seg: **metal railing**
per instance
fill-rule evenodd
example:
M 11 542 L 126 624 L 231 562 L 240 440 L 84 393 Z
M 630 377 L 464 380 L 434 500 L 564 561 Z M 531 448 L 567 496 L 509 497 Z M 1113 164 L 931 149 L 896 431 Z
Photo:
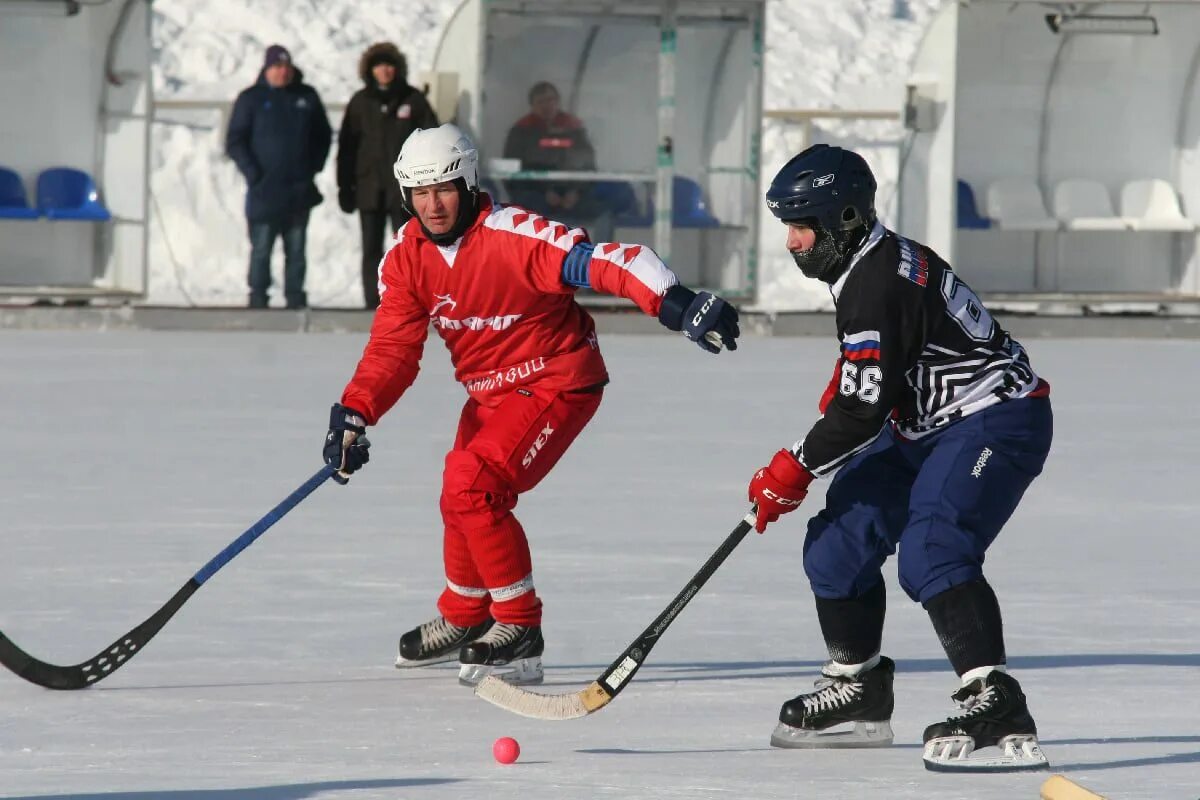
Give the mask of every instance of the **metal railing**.
M 769 120 L 778 120 L 802 125 L 802 131 L 806 141 L 811 140 L 814 121 L 827 119 L 850 120 L 900 120 L 902 115 L 899 110 L 869 109 L 831 109 L 808 108 L 804 109 L 773 109 L 764 111 L 763 118 Z M 223 123 L 227 119 L 234 102 L 233 98 L 225 100 L 160 99 L 154 102 L 156 110 L 174 110 L 219 111 Z M 326 111 L 341 113 L 347 107 L 345 102 L 326 103 Z
M 764 112 L 764 120 L 774 120 L 801 125 L 802 142 L 799 149 L 803 150 L 811 144 L 815 120 L 825 120 L 859 121 L 867 120 L 900 121 L 903 114 L 897 110 L 869 109 L 773 109 Z

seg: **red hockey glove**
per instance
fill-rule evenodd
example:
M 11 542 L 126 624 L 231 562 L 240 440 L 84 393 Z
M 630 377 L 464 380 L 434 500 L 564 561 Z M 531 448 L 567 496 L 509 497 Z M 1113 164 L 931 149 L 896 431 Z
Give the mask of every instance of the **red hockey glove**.
M 769 465 L 757 471 L 750 482 L 748 492 L 750 502 L 757 504 L 756 532 L 763 533 L 768 523 L 776 521 L 780 516 L 797 508 L 803 501 L 813 477 L 789 450 L 782 449 L 774 455 Z

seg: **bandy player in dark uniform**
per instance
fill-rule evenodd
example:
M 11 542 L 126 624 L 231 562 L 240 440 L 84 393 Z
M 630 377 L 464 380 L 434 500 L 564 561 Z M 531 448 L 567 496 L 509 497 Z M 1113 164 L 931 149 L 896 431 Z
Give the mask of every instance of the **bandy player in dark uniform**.
M 1007 672 L 999 602 L 981 571 L 985 553 L 1043 466 L 1053 438 L 1049 385 L 1034 372 L 1023 348 L 1000 327 L 972 290 L 929 248 L 889 230 L 877 221 L 874 206 L 876 181 L 862 156 L 841 148 L 818 144 L 793 157 L 775 177 L 766 196 L 769 209 L 787 225 L 787 247 L 804 275 L 827 282 L 835 302 L 840 353 L 834 375 L 820 402 L 821 415 L 800 443 L 778 452 L 750 481 L 749 496 L 758 506 L 757 531 L 801 505 L 812 479 L 833 474 L 824 509 L 810 520 L 803 550 L 805 570 L 816 598 L 817 614 L 830 657 L 815 690 L 784 703 L 771 743 L 780 747 L 868 747 L 890 745 L 894 663 L 880 652 L 886 610 L 881 564 L 899 549 L 898 578 L 907 596 L 923 605 L 962 685 L 953 695 L 964 711 L 924 730 L 924 761 L 929 769 L 1026 769 L 1047 767 L 1020 684 Z

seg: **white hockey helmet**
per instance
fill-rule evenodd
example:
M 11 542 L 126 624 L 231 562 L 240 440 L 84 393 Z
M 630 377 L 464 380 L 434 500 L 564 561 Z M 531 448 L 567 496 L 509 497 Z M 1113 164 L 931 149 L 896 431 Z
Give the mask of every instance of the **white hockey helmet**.
M 415 130 L 405 141 L 393 168 L 394 175 L 401 187 L 407 190 L 462 178 L 468 191 L 477 191 L 479 186 L 478 171 L 478 154 L 474 144 L 457 126 L 447 123 L 435 128 Z

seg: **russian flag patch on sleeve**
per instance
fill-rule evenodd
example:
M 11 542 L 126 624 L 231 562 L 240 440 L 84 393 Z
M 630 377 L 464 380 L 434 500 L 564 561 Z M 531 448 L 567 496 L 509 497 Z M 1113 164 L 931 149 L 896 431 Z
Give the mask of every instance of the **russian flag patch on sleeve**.
M 842 344 L 842 350 L 845 358 L 850 361 L 872 359 L 876 360 L 880 359 L 880 335 L 878 331 L 871 330 L 848 334 L 844 338 Z
M 910 281 L 922 287 L 926 287 L 928 280 L 928 259 L 924 251 L 906 238 L 898 237 L 900 261 L 898 268 L 898 274 Z

